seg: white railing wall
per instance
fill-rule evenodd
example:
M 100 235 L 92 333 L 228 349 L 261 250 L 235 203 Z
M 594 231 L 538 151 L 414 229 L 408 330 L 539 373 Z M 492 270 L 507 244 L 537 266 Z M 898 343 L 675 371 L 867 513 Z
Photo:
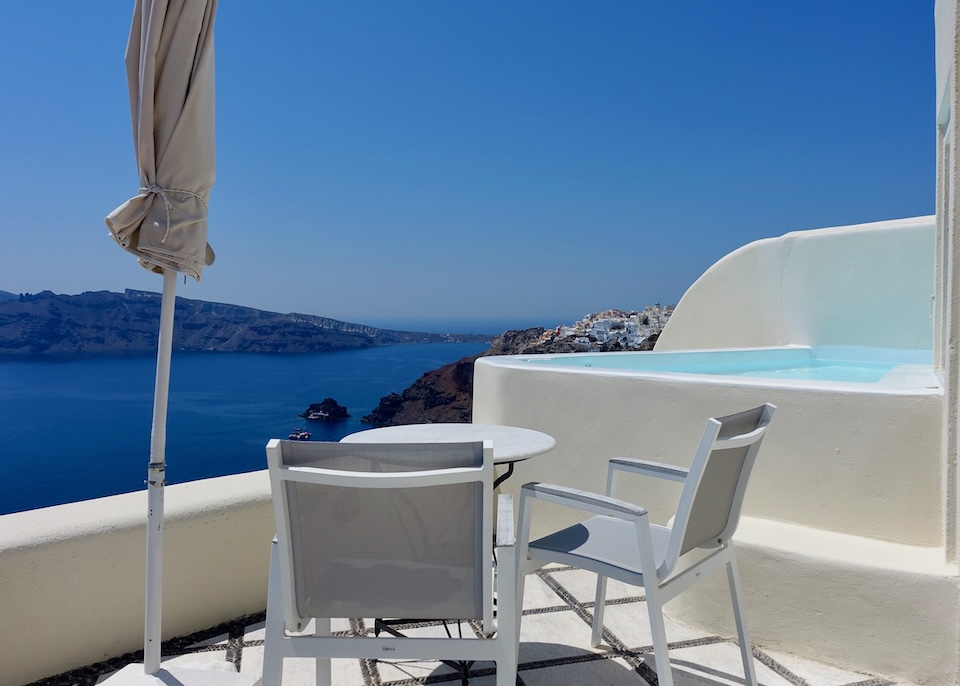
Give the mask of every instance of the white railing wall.
M 0 686 L 16 686 L 143 648 L 144 612 L 146 495 L 140 492 L 0 516 Z M 164 556 L 163 633 L 164 639 L 197 631 L 265 609 L 270 545 L 274 530 L 266 471 L 172 485 L 166 491 L 166 530 Z

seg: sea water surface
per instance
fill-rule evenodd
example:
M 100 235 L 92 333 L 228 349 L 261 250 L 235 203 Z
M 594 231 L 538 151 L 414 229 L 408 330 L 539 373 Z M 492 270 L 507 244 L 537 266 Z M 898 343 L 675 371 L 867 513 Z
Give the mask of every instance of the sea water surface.
M 167 480 L 169 484 L 266 468 L 264 446 L 271 437 L 285 438 L 292 429 L 302 427 L 312 432 L 312 440 L 334 440 L 370 426 L 360 422 L 389 392 L 401 392 L 425 372 L 488 349 L 485 343 L 441 343 L 393 346 L 303 355 L 173 352 L 166 442 Z M 0 360 L 0 514 L 144 489 L 149 458 L 155 369 L 154 357 L 61 360 Z M 337 423 L 309 422 L 296 415 L 329 396 L 348 408 L 351 418 Z

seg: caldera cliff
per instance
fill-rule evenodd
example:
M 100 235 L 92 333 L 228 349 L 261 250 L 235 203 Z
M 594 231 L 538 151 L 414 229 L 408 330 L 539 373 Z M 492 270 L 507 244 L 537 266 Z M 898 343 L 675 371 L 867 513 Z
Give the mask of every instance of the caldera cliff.
M 158 293 L 128 290 L 123 294 L 105 291 L 87 292 L 77 295 L 60 295 L 47 291 L 0 298 L 0 356 L 47 356 L 146 354 L 156 352 L 161 299 Z M 295 313 L 283 314 L 234 305 L 178 298 L 175 311 L 173 344 L 174 350 L 195 351 L 293 353 L 310 353 L 408 343 L 448 342 L 481 342 L 490 339 L 486 336 L 408 332 L 388 330 L 311 315 Z

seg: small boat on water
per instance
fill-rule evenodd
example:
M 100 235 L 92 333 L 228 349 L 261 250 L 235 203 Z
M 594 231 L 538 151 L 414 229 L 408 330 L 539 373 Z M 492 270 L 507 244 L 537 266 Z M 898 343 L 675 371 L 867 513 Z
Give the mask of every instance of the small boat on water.
M 294 440 L 305 441 L 310 439 L 312 434 L 310 432 L 303 429 L 294 429 L 288 436 L 288 440 Z
M 319 411 L 310 412 L 306 415 L 306 419 L 311 420 L 317 420 L 326 419 L 330 416 L 326 411 L 321 410 Z

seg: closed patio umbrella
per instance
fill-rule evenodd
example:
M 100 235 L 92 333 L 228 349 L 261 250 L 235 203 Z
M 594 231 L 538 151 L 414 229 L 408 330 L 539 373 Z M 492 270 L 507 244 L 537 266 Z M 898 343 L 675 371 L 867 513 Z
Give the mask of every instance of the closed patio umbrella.
M 166 670 L 160 668 L 162 570 L 163 500 L 167 403 L 177 273 L 184 273 L 199 281 L 203 266 L 213 263 L 213 253 L 207 244 L 207 203 L 215 177 L 214 114 L 214 56 L 213 31 L 217 0 L 136 0 L 126 57 L 133 131 L 140 186 L 138 194 L 110 213 L 105 219 L 113 237 L 125 249 L 136 255 L 141 265 L 163 276 L 163 283 L 152 432 L 148 473 L 148 501 L 144 665 L 129 665 L 112 678 L 110 683 L 220 683 L 232 675 L 195 670 Z M 234 674 L 228 683 L 253 683 L 253 679 Z

